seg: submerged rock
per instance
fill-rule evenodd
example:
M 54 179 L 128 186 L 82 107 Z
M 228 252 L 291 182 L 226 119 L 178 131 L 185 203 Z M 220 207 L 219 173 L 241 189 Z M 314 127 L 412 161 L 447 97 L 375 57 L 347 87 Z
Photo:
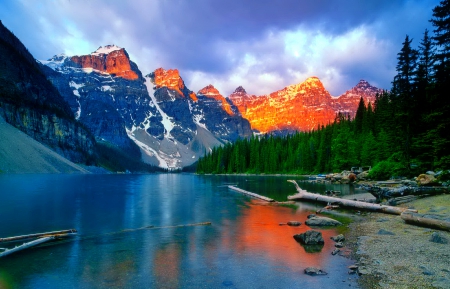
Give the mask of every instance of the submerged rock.
M 337 248 L 333 250 L 331 254 L 334 256 L 335 255 L 339 253 L 340 251 L 341 250 Z
M 309 230 L 304 233 L 293 235 L 294 239 L 302 244 L 307 245 L 319 245 L 324 244 L 324 240 L 322 236 L 321 232 L 316 231 L 312 230 Z
M 337 242 L 335 245 L 336 248 L 343 248 L 344 246 L 342 242 Z
M 327 275 L 328 273 L 318 268 L 314 267 L 306 267 L 308 268 L 304 269 L 305 274 L 313 276 L 318 275 Z
M 330 237 L 330 239 L 336 242 L 341 242 L 345 241 L 345 238 L 343 234 L 338 234 L 340 235 Z
M 292 226 L 300 226 L 301 224 L 301 222 L 295 221 L 289 221 L 288 220 L 287 225 Z
M 323 217 L 313 216 L 315 217 L 308 218 L 305 222 L 306 225 L 311 226 L 335 226 L 342 225 L 342 223 L 336 220 L 327 217 Z

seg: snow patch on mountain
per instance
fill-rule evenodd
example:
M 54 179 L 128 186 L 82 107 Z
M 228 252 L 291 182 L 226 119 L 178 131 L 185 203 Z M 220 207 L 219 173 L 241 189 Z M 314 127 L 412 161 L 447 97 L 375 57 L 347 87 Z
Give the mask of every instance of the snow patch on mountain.
M 121 50 L 122 48 L 117 46 L 113 44 L 114 45 L 107 45 L 103 47 L 101 46 L 94 52 L 90 54 L 92 55 L 108 54 L 110 53 L 117 50 Z
M 195 124 L 205 129 L 206 130 L 207 130 L 206 125 L 203 123 L 201 123 L 201 120 L 204 120 L 204 115 L 202 114 L 196 114 L 198 115 L 194 115 L 193 119 Z
M 40 63 L 49 67 L 55 71 L 60 70 L 61 70 L 61 68 L 68 57 L 64 54 L 58 54 L 60 55 L 56 55 L 51 58 L 47 60 L 38 60 Z
M 73 81 L 70 81 L 69 84 L 69 86 L 74 88 L 78 90 L 80 88 L 86 85 L 84 83 L 78 84 Z
M 162 117 L 162 123 L 166 131 L 165 136 L 165 137 L 170 138 L 171 138 L 170 132 L 175 126 L 175 125 L 171 120 L 171 119 L 161 108 L 158 104 L 158 103 L 154 95 L 153 83 L 152 82 L 150 78 L 151 77 L 145 76 L 145 83 L 144 83 L 147 88 L 148 93 L 154 104 L 161 115 Z
M 103 92 L 110 91 L 114 91 L 114 90 L 111 86 L 107 85 L 103 85 L 101 88 L 101 89 Z
M 81 115 L 81 105 L 78 99 L 76 99 L 76 101 L 78 104 L 78 108 L 75 114 L 75 119 L 78 120 L 79 120 L 79 119 Z M 77 91 L 76 91 L 77 93 L 79 92 Z

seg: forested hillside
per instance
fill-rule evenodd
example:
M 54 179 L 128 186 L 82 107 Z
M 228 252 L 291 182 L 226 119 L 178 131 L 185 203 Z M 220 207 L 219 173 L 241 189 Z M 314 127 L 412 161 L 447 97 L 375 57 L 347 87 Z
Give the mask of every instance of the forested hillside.
M 412 41 L 407 34 L 400 51 L 397 56 L 397 74 L 393 80 L 392 90 L 377 96 L 375 103 L 365 104 L 362 98 L 354 120 L 343 114 L 338 114 L 334 122 L 324 127 L 320 127 L 310 132 L 301 132 L 283 137 L 277 137 L 268 135 L 246 139 L 214 149 L 198 162 L 197 173 L 323 173 L 335 171 L 347 170 L 354 166 L 374 166 L 372 176 L 379 178 L 403 175 L 409 175 L 429 169 L 445 169 L 450 167 L 450 102 L 447 95 L 450 90 L 450 1 L 446 0 L 433 9 L 433 18 L 429 21 L 434 25 L 433 34 L 426 30 L 419 44 L 414 49 Z

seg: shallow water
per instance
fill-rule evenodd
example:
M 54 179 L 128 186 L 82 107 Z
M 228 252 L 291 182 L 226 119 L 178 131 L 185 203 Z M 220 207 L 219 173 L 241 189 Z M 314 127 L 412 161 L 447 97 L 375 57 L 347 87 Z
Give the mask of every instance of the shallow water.
M 78 230 L 79 236 L 68 242 L 56 243 L 22 251 L 0 259 L 0 288 L 240 288 L 343 288 L 356 287 L 354 276 L 347 275 L 347 267 L 352 261 L 340 256 L 331 256 L 335 244 L 328 238 L 339 233 L 334 229 L 321 229 L 326 244 L 319 252 L 308 252 L 291 237 L 307 230 L 308 226 L 292 227 L 278 225 L 289 220 L 305 221 L 307 215 L 317 210 L 315 205 L 286 206 L 272 206 L 229 190 L 225 184 L 235 184 L 244 189 L 280 200 L 285 200 L 287 195 L 295 193 L 294 186 L 285 181 L 292 178 L 278 177 L 201 176 L 185 174 L 158 174 L 154 175 L 0 175 L 0 237 L 73 228 Z M 326 276 L 311 277 L 304 274 L 303 269 L 309 266 L 317 266 L 328 272 Z M 172 226 L 191 224 L 211 221 L 211 225 L 176 227 Z M 122 231 L 126 229 L 141 228 L 147 226 L 156 226 L 149 229 Z M 312 187 L 304 188 L 314 192 Z

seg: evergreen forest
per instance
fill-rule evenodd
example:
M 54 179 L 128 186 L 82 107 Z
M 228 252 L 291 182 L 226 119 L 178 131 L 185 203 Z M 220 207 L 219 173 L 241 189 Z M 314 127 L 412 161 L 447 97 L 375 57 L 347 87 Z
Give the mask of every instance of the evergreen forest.
M 414 48 L 413 41 L 407 34 L 397 57 L 396 75 L 392 82 L 392 89 L 376 96 L 375 103 L 366 103 L 361 99 L 354 119 L 342 113 L 337 114 L 334 122 L 309 132 L 299 132 L 283 136 L 265 135 L 242 139 L 215 148 L 198 161 L 197 174 L 210 173 L 214 174 L 235 173 L 304 174 L 338 172 L 357 166 L 372 166 L 371 177 L 378 179 L 386 179 L 393 176 L 411 176 L 429 170 L 450 169 L 450 0 L 443 0 L 433 10 L 433 16 L 430 21 L 434 28 L 432 32 L 425 30 L 419 43 Z

